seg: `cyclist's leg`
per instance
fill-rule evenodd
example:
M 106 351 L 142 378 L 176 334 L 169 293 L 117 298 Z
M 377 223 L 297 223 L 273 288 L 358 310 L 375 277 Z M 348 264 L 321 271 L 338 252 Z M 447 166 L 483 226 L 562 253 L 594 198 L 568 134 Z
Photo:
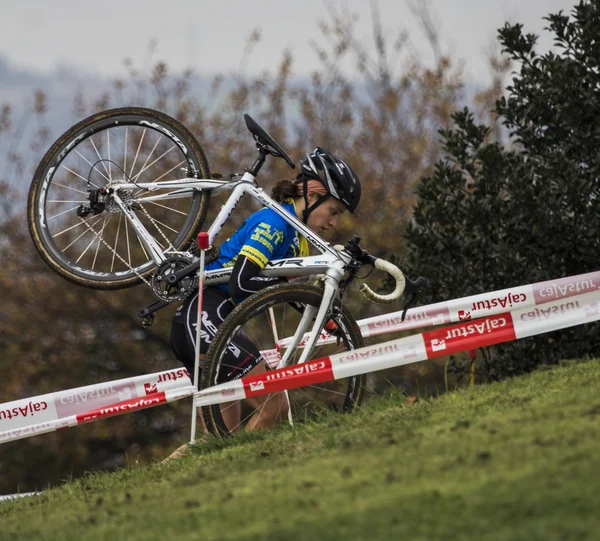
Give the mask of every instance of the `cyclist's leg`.
M 202 389 L 243 376 L 243 371 L 238 370 L 234 377 L 232 371 L 237 369 L 229 357 L 232 345 L 241 350 L 240 335 L 247 338 L 255 351 L 252 367 L 244 373 L 258 373 L 267 369 L 264 362 L 271 368 L 278 361 L 272 356 L 282 338 L 292 336 L 297 328 L 303 313 L 289 308 L 290 303 L 319 308 L 322 298 L 322 291 L 317 287 L 298 284 L 283 284 L 268 288 L 256 294 L 237 306 L 220 326 L 209 350 L 201 384 Z M 297 422 L 315 418 L 329 411 L 350 411 L 361 402 L 365 377 L 348 378 L 301 387 L 268 398 L 256 398 L 255 403 L 245 399 L 243 403 L 241 424 L 250 429 L 275 425 L 287 416 Z M 322 344 L 315 348 L 312 357 L 323 357 L 361 347 L 363 343 L 358 326 L 345 307 L 338 307 L 333 315 L 341 335 L 339 340 Z M 222 419 L 220 406 L 214 405 L 202 408 L 209 430 L 216 435 L 225 436 L 239 430 L 238 426 L 229 425 Z M 287 362 L 292 365 L 298 362 L 302 350 L 293 350 Z M 263 414 L 256 416 L 257 406 L 264 405 Z M 287 353 L 287 345 L 283 342 L 280 349 Z M 263 360 L 256 350 L 262 352 L 267 356 Z M 249 344 L 245 349 L 250 352 Z
M 254 409 L 254 413 L 246 426 L 246 430 L 266 429 L 270 429 L 274 428 L 287 419 L 289 408 L 289 402 L 287 397 L 284 392 L 270 393 L 272 394 L 258 396 L 246 399 L 247 401 Z M 249 375 L 253 375 L 263 373 L 267 370 L 266 363 L 262 360 L 258 365 L 249 372 Z
M 252 408 L 252 413 L 249 418 L 241 419 L 241 408 L 239 402 L 223 404 L 221 410 L 224 420 L 233 432 L 237 432 L 240 424 L 246 424 L 246 430 L 252 430 L 262 428 L 272 428 L 278 425 L 282 419 L 286 418 L 289 406 L 285 393 L 273 393 L 268 395 L 255 397 L 245 400 Z M 257 347 L 241 329 L 230 342 L 221 364 L 217 383 L 237 380 L 244 376 L 262 373 L 268 369 Z
M 177 358 L 186 368 L 193 379 L 195 356 L 196 330 L 198 309 L 198 293 L 187 298 L 177 310 L 172 324 L 171 335 L 171 345 Z M 229 301 L 228 295 L 221 289 L 214 287 L 206 287 L 203 293 L 202 314 L 202 324 L 200 334 L 200 371 L 205 363 L 205 355 L 218 327 L 232 310 L 233 306 Z M 240 417 L 240 405 L 238 401 L 233 403 L 223 404 L 222 409 L 223 418 L 233 426 L 238 425 Z M 202 419 L 202 421 L 203 430 L 207 430 Z
M 173 319 L 171 331 L 171 345 L 177 358 L 186 368 L 192 376 L 194 371 L 198 312 L 198 292 L 186 299 L 178 308 Z M 223 290 L 215 287 L 208 287 L 203 290 L 202 323 L 200 334 L 200 369 L 204 366 L 205 355 L 219 326 L 233 309 L 228 296 Z

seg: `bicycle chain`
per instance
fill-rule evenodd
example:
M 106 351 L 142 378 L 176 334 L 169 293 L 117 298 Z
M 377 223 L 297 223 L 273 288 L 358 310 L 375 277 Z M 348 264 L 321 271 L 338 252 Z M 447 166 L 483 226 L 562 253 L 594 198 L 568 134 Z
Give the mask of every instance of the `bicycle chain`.
M 152 290 L 152 286 L 148 280 L 127 262 L 103 239 L 101 235 L 94 230 L 87 222 L 80 217 L 80 221 L 110 250 L 119 260 L 135 274 Z
M 150 282 L 130 264 L 115 250 L 103 239 L 101 235 L 94 230 L 87 222 L 80 217 L 80 220 L 117 258 L 139 278 L 154 292 L 154 288 Z M 144 205 L 138 202 L 138 205 L 164 239 L 170 249 L 174 252 L 176 252 L 174 247 L 162 230 L 145 208 Z
M 176 251 L 174 247 L 153 218 L 151 216 L 142 204 L 138 202 L 139 203 L 137 203 L 142 210 L 162 236 L 165 241 L 168 245 L 168 246 L 172 251 Z

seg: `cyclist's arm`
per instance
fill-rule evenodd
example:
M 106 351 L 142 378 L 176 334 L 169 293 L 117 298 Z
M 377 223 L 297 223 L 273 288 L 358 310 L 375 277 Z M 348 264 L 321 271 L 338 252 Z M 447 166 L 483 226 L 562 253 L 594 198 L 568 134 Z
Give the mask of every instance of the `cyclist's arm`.
M 283 279 L 276 277 L 270 277 L 258 276 L 262 268 L 258 264 L 247 257 L 240 254 L 237 258 L 231 274 L 228 286 L 229 295 L 234 298 L 246 297 L 263 289 L 281 282 Z
M 263 268 L 244 256 L 239 255 L 233 268 L 228 287 L 229 295 L 234 299 L 244 298 L 265 288 L 288 280 L 284 277 L 266 277 L 258 275 Z M 305 308 L 301 303 L 290 302 L 289 305 L 302 314 Z
M 285 224 L 282 219 L 265 213 L 263 220 L 251 228 L 237 256 L 228 286 L 229 294 L 233 299 L 247 297 L 267 287 L 281 282 L 280 278 L 259 276 L 260 272 L 269 261 L 283 252 L 286 243 L 284 230 Z

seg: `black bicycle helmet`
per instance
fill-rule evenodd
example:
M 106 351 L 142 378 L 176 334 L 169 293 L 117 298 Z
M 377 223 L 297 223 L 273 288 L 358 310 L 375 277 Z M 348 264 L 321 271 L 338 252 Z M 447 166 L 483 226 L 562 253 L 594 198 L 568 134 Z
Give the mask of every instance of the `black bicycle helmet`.
M 333 197 L 339 200 L 350 212 L 354 213 L 359 203 L 361 195 L 361 187 L 359 179 L 353 170 L 345 161 L 330 153 L 321 147 L 316 147 L 312 153 L 306 155 L 306 159 L 300 162 L 301 170 L 298 180 L 304 182 L 304 196 L 306 204 L 306 208 L 303 213 L 303 220 L 305 224 L 309 214 L 329 197 Z M 312 206 L 308 207 L 307 192 L 307 180 L 317 180 L 323 184 L 328 193 L 320 197 Z

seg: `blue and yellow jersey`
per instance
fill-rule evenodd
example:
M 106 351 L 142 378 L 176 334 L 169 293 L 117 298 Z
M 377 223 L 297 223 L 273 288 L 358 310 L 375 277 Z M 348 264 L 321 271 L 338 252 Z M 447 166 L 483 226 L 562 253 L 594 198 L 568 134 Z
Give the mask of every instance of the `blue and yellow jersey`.
M 236 232 L 221 245 L 218 258 L 207 265 L 205 270 L 233 267 L 238 256 L 243 255 L 262 269 L 270 261 L 279 259 L 309 256 L 309 250 L 306 238 L 298 234 L 298 232 L 273 210 L 264 208 L 250 215 Z M 281 205 L 285 210 L 295 216 L 296 212 L 294 203 L 292 199 L 288 199 Z M 222 285 L 218 286 L 226 290 L 228 285 Z

